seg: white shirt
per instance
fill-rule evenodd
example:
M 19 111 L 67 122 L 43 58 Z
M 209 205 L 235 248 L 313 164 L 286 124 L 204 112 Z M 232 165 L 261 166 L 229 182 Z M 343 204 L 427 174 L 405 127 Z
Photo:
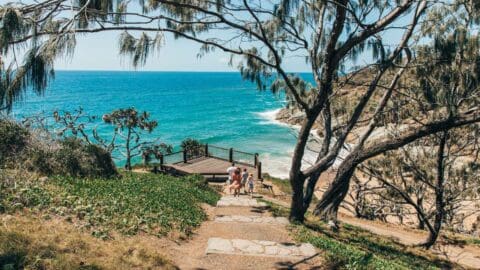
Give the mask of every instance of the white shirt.
M 227 170 L 228 175 L 229 173 L 228 179 L 231 180 L 234 173 L 237 168 L 233 166 L 229 167 Z

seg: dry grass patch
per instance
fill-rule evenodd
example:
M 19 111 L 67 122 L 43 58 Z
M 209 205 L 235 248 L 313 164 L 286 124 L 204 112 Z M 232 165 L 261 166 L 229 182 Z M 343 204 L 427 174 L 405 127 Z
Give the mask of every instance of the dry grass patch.
M 168 245 L 168 241 L 154 237 L 137 236 L 131 237 L 116 235 L 114 240 L 104 241 L 93 236 L 87 231 L 80 230 L 72 224 L 60 219 L 47 220 L 31 214 L 20 215 L 0 215 L 1 228 L 0 235 L 0 269 L 125 269 L 177 269 L 160 251 Z

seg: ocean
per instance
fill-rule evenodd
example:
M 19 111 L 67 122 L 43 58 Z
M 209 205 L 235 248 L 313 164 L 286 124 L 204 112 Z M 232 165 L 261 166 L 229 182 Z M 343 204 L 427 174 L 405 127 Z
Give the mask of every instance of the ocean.
M 50 114 L 55 110 L 73 111 L 81 106 L 89 115 L 101 116 L 118 108 L 134 107 L 138 110 L 150 112 L 152 118 L 158 121 L 159 125 L 151 134 L 147 134 L 144 138 L 155 139 L 178 147 L 184 138 L 194 138 L 209 144 L 238 149 L 246 152 L 259 153 L 265 171 L 274 176 L 284 178 L 288 177 L 290 159 L 295 142 L 295 129 L 275 121 L 275 114 L 285 103 L 285 97 L 275 95 L 268 91 L 259 91 L 253 83 L 242 80 L 240 74 L 235 72 L 163 72 L 113 71 L 57 71 L 54 79 L 50 83 L 44 96 L 37 96 L 28 92 L 25 101 L 15 104 L 12 114 L 17 119 L 43 112 Z M 98 133 L 104 136 L 110 136 L 112 127 L 99 124 Z M 116 164 L 121 165 L 123 160 L 118 160 Z

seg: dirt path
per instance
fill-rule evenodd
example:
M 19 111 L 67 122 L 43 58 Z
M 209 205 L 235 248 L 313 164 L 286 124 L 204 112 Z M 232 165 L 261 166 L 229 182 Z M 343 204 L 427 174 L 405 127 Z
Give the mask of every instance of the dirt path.
M 205 206 L 209 217 L 208 221 L 204 222 L 196 232 L 192 239 L 172 247 L 168 253 L 172 261 L 181 269 L 287 269 L 291 267 L 298 269 L 311 269 L 321 264 L 320 258 L 311 244 L 295 244 L 285 226 L 289 222 L 285 219 L 273 218 L 262 204 L 245 196 L 239 198 L 233 198 L 229 196 L 224 196 L 217 207 Z
M 422 231 L 409 229 L 398 225 L 360 219 L 342 214 L 339 215 L 339 220 L 345 223 L 356 226 L 369 231 L 375 234 L 395 239 L 396 241 L 405 245 L 414 245 L 422 243 L 427 237 L 427 233 Z M 460 246 L 448 244 L 443 242 L 439 242 L 430 250 L 439 257 L 472 269 L 480 269 L 480 247 L 478 247 L 471 245 Z M 269 197 L 264 197 L 264 199 L 285 207 L 291 207 L 287 202 Z
M 393 238 L 397 241 L 405 245 L 415 245 L 423 243 L 427 237 L 427 233 L 421 231 L 403 228 L 402 226 L 398 225 L 382 223 L 382 222 L 363 220 L 348 216 L 343 215 L 339 217 L 341 221 L 364 229 L 376 234 Z M 438 242 L 430 251 L 440 257 L 467 267 L 475 269 L 480 269 L 480 248 L 475 246 L 469 245 L 462 246 L 452 245 L 442 242 Z

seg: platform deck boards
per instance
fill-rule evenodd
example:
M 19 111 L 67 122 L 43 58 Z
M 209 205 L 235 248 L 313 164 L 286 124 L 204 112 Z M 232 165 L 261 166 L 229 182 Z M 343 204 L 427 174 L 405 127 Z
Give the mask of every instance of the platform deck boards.
M 231 162 L 217 158 L 213 157 L 203 157 L 191 160 L 186 163 L 181 162 L 167 165 L 175 169 L 175 170 L 190 174 L 203 174 L 201 175 L 215 174 L 219 175 L 226 174 L 227 168 L 231 166 Z M 257 171 L 255 167 L 239 163 L 235 166 L 240 167 L 243 172 L 243 168 L 247 168 L 248 173 L 253 173 L 256 180 L 257 175 Z

